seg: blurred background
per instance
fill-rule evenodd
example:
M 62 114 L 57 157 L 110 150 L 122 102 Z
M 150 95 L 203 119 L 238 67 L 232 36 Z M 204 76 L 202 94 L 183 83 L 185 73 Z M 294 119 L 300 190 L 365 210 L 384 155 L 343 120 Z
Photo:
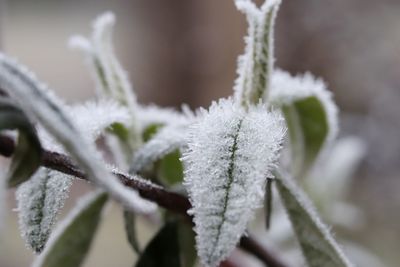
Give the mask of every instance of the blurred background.
M 188 103 L 192 108 L 207 107 L 212 100 L 230 95 L 235 77 L 236 61 L 244 46 L 243 37 L 246 32 L 246 22 L 244 16 L 236 11 L 232 0 L 114 0 L 78 0 L 61 1 L 39 0 L 2 0 L 0 6 L 1 48 L 30 67 L 60 95 L 70 102 L 82 101 L 94 97 L 94 86 L 78 52 L 69 51 L 66 44 L 69 36 L 76 33 L 88 35 L 91 30 L 90 22 L 99 14 L 107 10 L 113 11 L 118 17 L 114 38 L 117 54 L 128 71 L 140 102 L 179 107 L 183 103 Z M 400 176 L 400 1 L 396 0 L 343 0 L 329 1 L 309 0 L 297 1 L 283 0 L 276 26 L 276 65 L 293 73 L 309 71 L 325 80 L 334 94 L 341 111 L 341 136 L 354 135 L 361 137 L 367 145 L 367 154 L 353 181 L 349 200 L 363 210 L 365 222 L 362 227 L 347 234 L 377 255 L 388 266 L 399 266 L 400 260 Z M 131 266 L 134 256 L 125 241 L 120 213 L 117 207 L 111 207 L 86 266 Z M 28 266 L 32 256 L 17 233 L 16 214 L 11 211 L 15 207 L 12 191 L 8 201 L 10 213 L 4 236 L 0 242 L 0 267 Z M 73 195 L 80 195 L 86 186 L 80 183 L 73 191 Z M 146 230 L 149 237 L 154 229 L 142 225 Z M 65 210 L 75 202 L 70 199 Z

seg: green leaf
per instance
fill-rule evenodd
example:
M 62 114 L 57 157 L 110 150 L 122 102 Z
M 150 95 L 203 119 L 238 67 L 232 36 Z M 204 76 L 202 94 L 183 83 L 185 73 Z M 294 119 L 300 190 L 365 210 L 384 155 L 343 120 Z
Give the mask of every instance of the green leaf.
M 97 192 L 88 195 L 75 207 L 67 217 L 54 232 L 43 252 L 32 265 L 35 267 L 76 267 L 81 266 L 89 250 L 101 218 L 102 210 L 108 198 L 107 194 L 102 192 Z
M 23 112 L 12 102 L 8 99 L 1 97 L 0 100 L 0 130 L 11 130 L 18 129 L 19 131 L 17 146 L 16 147 L 8 174 L 7 179 L 9 187 L 14 187 L 29 179 L 31 176 L 37 169 L 40 165 L 41 159 L 41 145 L 36 133 L 35 129 Z
M 141 256 L 136 265 L 136 267 L 181 267 L 180 256 L 178 236 L 178 226 L 176 222 L 167 222 L 150 242 Z
M 183 165 L 181 161 L 180 160 L 181 154 L 179 150 L 175 150 L 174 152 L 168 154 L 162 158 L 159 162 L 158 169 L 158 173 L 161 180 L 165 182 L 169 185 L 173 185 L 179 183 L 183 181 Z
M 353 266 L 344 254 L 339 246 L 333 238 L 327 227 L 321 221 L 312 203 L 299 187 L 285 174 L 279 172 L 275 172 L 276 178 L 276 184 L 283 203 L 286 209 L 299 242 L 304 256 L 307 262 L 309 267 L 348 267 Z
M 329 133 L 329 125 L 326 112 L 323 104 L 316 96 L 311 96 L 306 98 L 297 100 L 290 105 L 284 105 L 282 108 L 288 127 L 292 151 L 293 163 L 295 174 L 300 175 L 304 174 L 311 167 L 318 156 L 322 148 Z
M 271 218 L 272 214 L 273 194 L 272 188 L 272 184 L 274 180 L 270 178 L 267 178 L 266 186 L 265 199 L 264 207 L 265 209 L 265 219 L 266 229 L 268 230 L 270 227 Z
M 160 124 L 151 124 L 143 130 L 142 137 L 144 141 L 145 142 L 149 141 L 164 125 Z
M 136 227 L 136 217 L 134 213 L 124 209 L 123 214 L 124 222 L 127 239 L 132 248 L 137 254 L 141 254 L 141 251 L 139 243 L 137 236 Z

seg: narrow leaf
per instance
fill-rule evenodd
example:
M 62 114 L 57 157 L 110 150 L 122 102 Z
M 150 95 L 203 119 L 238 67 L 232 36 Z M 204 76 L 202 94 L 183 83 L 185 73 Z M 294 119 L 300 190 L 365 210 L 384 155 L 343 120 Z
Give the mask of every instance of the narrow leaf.
M 344 254 L 341 249 L 332 236 L 327 227 L 323 224 L 311 202 L 302 191 L 287 175 L 280 172 L 275 172 L 276 178 L 276 184 L 283 203 L 286 209 L 299 242 L 304 256 L 307 262 L 310 267 L 348 267 L 353 266 Z
M 69 189 L 72 183 L 72 177 L 66 175 L 49 169 L 40 168 L 31 179 L 20 185 L 16 192 L 16 197 L 18 204 L 19 220 L 19 224 L 22 236 L 29 248 L 38 253 L 42 251 L 50 235 L 53 226 L 60 210 L 63 206 L 65 200 L 68 196 Z
M 96 192 L 88 195 L 78 203 L 76 207 L 72 210 L 65 220 L 59 225 L 52 235 L 42 254 L 37 258 L 33 264 L 33 267 L 76 267 L 81 266 L 88 252 L 100 221 L 103 208 L 108 198 L 106 193 Z
M 270 172 L 278 157 L 281 144 L 285 131 L 283 120 L 278 113 L 268 111 L 264 105 L 250 107 L 248 111 L 229 100 L 222 100 L 218 103 L 213 103 L 208 112 L 204 111 L 198 123 L 194 124 L 190 131 L 188 150 L 183 157 L 185 168 L 185 184 L 189 193 L 190 200 L 193 207 L 189 212 L 194 215 L 196 238 L 198 253 L 202 262 L 206 266 L 216 266 L 229 255 L 245 231 L 247 224 L 253 216 L 256 208 L 262 206 L 263 201 L 266 178 L 271 176 Z
M 272 187 L 273 179 L 269 178 L 267 178 L 266 188 L 265 197 L 265 201 L 264 205 L 265 211 L 265 216 L 266 229 L 269 229 L 270 227 L 271 218 L 272 214 L 272 210 L 273 198 L 272 193 L 273 195 Z
M 178 226 L 176 222 L 167 222 L 150 242 L 142 254 L 135 267 L 181 267 L 180 258 L 180 251 L 178 237 Z
M 36 133 L 34 126 L 30 122 L 21 109 L 20 109 L 12 102 L 4 97 L 0 97 L 0 130 L 11 130 L 15 129 L 19 130 L 17 146 L 13 156 L 7 179 L 9 187 L 14 187 L 30 178 L 30 177 L 36 170 L 39 167 L 41 159 L 41 145 Z
M 302 76 L 294 76 L 282 71 L 275 71 L 273 77 L 272 81 L 271 100 L 274 106 L 281 108 L 285 117 L 289 132 L 292 156 L 292 166 L 294 175 L 302 177 L 309 171 L 325 147 L 329 146 L 336 136 L 338 129 L 338 121 L 337 108 L 332 99 L 332 95 L 327 89 L 323 81 L 316 79 L 308 73 Z
M 141 251 L 137 236 L 136 227 L 136 217 L 134 213 L 127 210 L 124 210 L 123 212 L 124 224 L 127 237 L 127 239 L 132 248 L 137 254 L 141 254 Z
M 238 9 L 246 14 L 247 19 L 249 26 L 248 31 L 248 35 L 245 39 L 246 45 L 244 54 L 239 57 L 238 62 L 238 77 L 235 84 L 235 96 L 237 101 L 245 106 L 252 104 L 257 104 L 263 100 L 267 101 L 270 88 L 270 81 L 273 69 L 274 56 L 273 49 L 273 41 L 274 23 L 281 0 L 266 0 L 263 5 L 259 8 L 250 0 L 236 0 L 235 2 Z
M 193 229 L 190 225 L 185 222 L 179 220 L 178 225 L 178 237 L 179 245 L 181 253 L 181 262 L 183 267 L 193 267 L 195 264 L 197 259 L 197 255 L 195 239 L 195 233 Z
M 170 153 L 185 146 L 186 142 L 187 128 L 183 125 L 178 126 L 174 126 L 166 127 L 162 129 L 157 133 L 145 144 L 135 153 L 130 171 L 132 173 L 137 173 L 143 170 L 152 163 Z
M 109 192 L 112 197 L 123 204 L 126 208 L 140 212 L 151 212 L 156 208 L 155 204 L 145 201 L 138 201 L 138 196 L 136 192 L 122 185 L 116 178 L 111 175 L 103 164 L 102 161 L 93 144 L 90 144 L 83 138 L 81 133 L 65 111 L 64 106 L 58 101 L 54 95 L 48 92 L 47 88 L 34 77 L 26 68 L 21 66 L 14 61 L 1 54 L 0 55 L 0 86 L 6 89 L 11 96 L 20 102 L 22 108 L 26 114 L 29 114 L 42 124 L 45 129 L 59 142 L 61 143 L 82 168 L 86 173 L 88 178 L 100 187 Z

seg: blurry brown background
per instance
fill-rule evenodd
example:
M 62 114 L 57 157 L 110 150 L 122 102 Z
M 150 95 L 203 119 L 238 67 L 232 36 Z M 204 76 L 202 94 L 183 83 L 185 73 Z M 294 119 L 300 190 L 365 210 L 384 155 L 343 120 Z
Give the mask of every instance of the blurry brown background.
M 76 33 L 89 34 L 91 20 L 102 11 L 111 10 L 117 14 L 117 26 L 114 38 L 119 56 L 130 75 L 139 99 L 143 104 L 152 102 L 164 106 L 179 106 L 183 101 L 193 107 L 208 106 L 213 99 L 231 95 L 237 55 L 242 53 L 246 25 L 244 16 L 236 11 L 232 0 L 129 0 L 107 1 L 103 0 L 65 1 L 38 0 L 34 1 L 10 0 L 0 5 L 1 19 L 1 37 L 3 49 L 29 66 L 59 94 L 71 102 L 90 98 L 94 93 L 93 85 L 78 53 L 68 51 L 66 44 L 69 35 Z M 362 137 L 368 145 L 368 155 L 353 184 L 352 200 L 366 211 L 367 226 L 351 234 L 380 257 L 387 266 L 399 266 L 400 258 L 400 179 L 399 175 L 400 147 L 400 0 L 341 0 L 331 1 L 309 0 L 284 0 L 278 17 L 276 33 L 276 65 L 294 73 L 308 71 L 325 78 L 341 109 L 341 135 L 355 134 Z M 108 215 L 110 219 L 103 225 L 100 239 L 111 241 L 107 246 L 99 239 L 86 266 L 132 266 L 133 256 L 125 242 L 118 209 L 114 207 Z M 16 232 L 15 214 L 11 213 L 8 219 L 7 234 L 0 242 L 0 267 L 27 266 L 31 256 Z M 10 193 L 9 209 L 15 207 Z

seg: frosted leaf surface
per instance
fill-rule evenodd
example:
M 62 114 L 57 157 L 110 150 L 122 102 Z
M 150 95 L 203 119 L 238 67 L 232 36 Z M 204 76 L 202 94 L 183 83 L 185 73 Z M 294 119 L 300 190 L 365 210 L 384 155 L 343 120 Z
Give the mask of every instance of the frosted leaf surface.
M 312 203 L 299 187 L 284 173 L 276 172 L 276 183 L 278 191 L 289 217 L 305 258 L 309 267 L 352 267 L 353 265 L 347 258 L 333 237 L 326 225 L 320 219 Z
M 179 126 L 168 126 L 162 129 L 156 134 L 145 144 L 136 152 L 134 156 L 133 161 L 130 172 L 135 173 L 140 172 L 150 164 L 161 158 L 166 155 L 176 150 L 184 147 L 186 143 L 187 129 L 187 125 L 181 125 Z
M 338 111 L 331 94 L 322 80 L 314 78 L 311 74 L 307 73 L 303 75 L 293 76 L 286 72 L 278 70 L 273 73 L 270 100 L 273 106 L 281 108 L 284 114 L 289 129 L 293 164 L 293 170 L 296 176 L 303 176 L 313 165 L 316 160 L 326 148 L 330 146 L 332 142 L 336 137 L 338 130 Z
M 38 82 L 34 75 L 24 67 L 18 64 L 13 60 L 0 53 L 0 86 L 6 90 L 14 99 L 20 103 L 24 112 L 37 120 L 55 139 L 61 143 L 87 175 L 88 179 L 107 192 L 115 199 L 123 204 L 126 208 L 134 211 L 146 213 L 154 211 L 156 206 L 152 205 L 143 206 L 139 205 L 132 200 L 136 192 L 122 185 L 116 178 L 111 175 L 102 163 L 100 156 L 94 147 L 83 138 L 81 133 L 68 115 L 64 106 L 56 101 L 48 94 L 48 90 L 42 84 Z
M 19 223 L 21 234 L 27 246 L 37 253 L 41 252 L 45 245 L 51 232 L 53 226 L 56 221 L 58 213 L 63 206 L 66 198 L 68 197 L 69 190 L 72 183 L 72 177 L 59 172 L 43 168 L 41 168 L 27 181 L 20 186 L 16 192 L 16 197 L 18 205 L 18 209 Z
M 270 78 L 272 74 L 274 61 L 273 42 L 274 25 L 277 12 L 281 1 L 279 0 L 266 0 L 263 5 L 259 8 L 250 0 L 235 0 L 236 7 L 246 15 L 248 23 L 248 32 L 245 38 L 245 50 L 243 55 L 239 56 L 238 61 L 238 66 L 237 70 L 238 78 L 236 79 L 234 88 L 236 101 L 245 105 L 256 104 L 261 100 L 267 101 L 270 88 Z
M 185 184 L 189 193 L 189 197 L 193 207 L 189 212 L 194 215 L 197 248 L 202 263 L 207 266 L 216 266 L 229 255 L 245 231 L 247 224 L 253 216 L 255 209 L 262 205 L 266 178 L 271 176 L 271 171 L 278 157 L 285 129 L 282 117 L 277 112 L 268 112 L 264 105 L 260 105 L 249 108 L 248 113 L 230 100 L 222 100 L 217 103 L 213 103 L 208 112 L 203 109 L 200 120 L 192 126 L 190 131 L 188 151 L 184 152 L 183 159 L 185 166 Z
M 93 23 L 93 31 L 90 39 L 80 36 L 73 36 L 70 40 L 69 45 L 73 48 L 80 50 L 84 53 L 88 65 L 96 82 L 100 96 L 113 99 L 129 110 L 130 117 L 130 121 L 128 126 L 129 130 L 129 140 L 126 140 L 131 150 L 137 149 L 141 142 L 141 137 L 139 133 L 138 117 L 137 112 L 137 100 L 127 74 L 120 63 L 115 54 L 112 39 L 112 33 L 115 22 L 115 17 L 113 13 L 109 12 L 105 12 L 97 17 Z

